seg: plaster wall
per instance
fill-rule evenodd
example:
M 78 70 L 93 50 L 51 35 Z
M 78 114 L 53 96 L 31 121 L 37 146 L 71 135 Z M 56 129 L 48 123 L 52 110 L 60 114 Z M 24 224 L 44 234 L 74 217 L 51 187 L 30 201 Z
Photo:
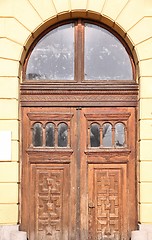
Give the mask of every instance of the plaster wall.
M 11 160 L 0 160 L 0 224 L 15 224 L 19 223 L 19 189 L 21 178 L 19 177 L 20 145 L 20 121 L 19 98 L 19 85 L 22 80 L 21 75 L 22 65 L 26 54 L 31 44 L 40 33 L 50 25 L 62 20 L 78 17 L 83 17 L 93 19 L 104 23 L 110 26 L 118 32 L 124 39 L 129 46 L 135 59 L 137 74 L 137 81 L 140 87 L 139 100 L 138 129 L 138 143 L 139 147 L 138 156 L 138 190 L 139 222 L 144 223 L 152 223 L 152 130 L 152 0 L 61 0 L 1 0 L 0 3 L 0 93 L 0 131 L 11 131 L 11 143 L 12 147 L 11 156 Z

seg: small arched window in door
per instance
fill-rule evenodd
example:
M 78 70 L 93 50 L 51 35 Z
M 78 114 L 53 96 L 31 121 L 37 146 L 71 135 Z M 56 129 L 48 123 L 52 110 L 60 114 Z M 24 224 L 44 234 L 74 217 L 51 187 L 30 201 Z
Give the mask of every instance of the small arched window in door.
M 96 123 L 92 123 L 94 124 L 91 124 L 90 129 L 90 146 L 93 147 L 100 147 L 100 125 Z
M 43 132 L 42 128 L 42 124 L 40 123 L 35 123 L 33 126 L 33 131 L 32 142 L 34 147 L 38 147 L 43 145 L 43 136 L 42 132 Z
M 103 124 L 102 133 L 102 143 L 103 147 L 112 147 L 112 125 L 109 123 L 105 123 Z
M 68 128 L 67 124 L 63 123 L 60 123 L 58 126 L 58 147 L 67 147 L 68 145 Z
M 55 143 L 55 131 L 54 124 L 52 123 L 47 123 L 45 128 L 46 140 L 46 146 L 49 147 L 54 147 Z
M 115 126 L 115 146 L 118 147 L 124 147 L 125 145 L 125 127 L 123 123 L 117 123 Z

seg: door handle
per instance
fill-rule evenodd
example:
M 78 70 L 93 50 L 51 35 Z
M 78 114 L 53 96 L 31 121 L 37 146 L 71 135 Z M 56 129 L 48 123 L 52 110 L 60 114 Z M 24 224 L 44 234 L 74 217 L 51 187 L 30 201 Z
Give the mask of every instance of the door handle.
M 93 202 L 89 202 L 88 207 L 91 208 L 95 208 L 95 206 Z

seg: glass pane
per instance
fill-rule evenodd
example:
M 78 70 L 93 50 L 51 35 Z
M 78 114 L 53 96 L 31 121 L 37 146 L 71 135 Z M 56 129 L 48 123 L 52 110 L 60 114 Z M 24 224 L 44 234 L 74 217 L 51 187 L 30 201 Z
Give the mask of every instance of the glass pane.
M 112 125 L 108 123 L 106 123 L 103 125 L 102 140 L 103 147 L 112 147 Z
M 26 79 L 35 80 L 43 79 L 44 80 L 73 80 L 74 78 L 74 29 L 73 24 L 67 24 L 63 26 L 61 26 L 51 31 L 42 38 L 37 44 L 33 50 L 30 57 L 28 61 L 26 72 Z
M 67 147 L 68 143 L 68 126 L 64 123 L 60 123 L 58 127 L 58 147 Z
M 85 80 L 131 80 L 133 79 L 131 62 L 129 57 L 124 47 L 121 43 L 116 37 L 106 30 L 98 26 L 91 24 L 86 24 L 85 31 L 85 70 L 84 68 L 85 74 Z
M 46 126 L 46 130 L 45 128 L 46 132 L 46 146 L 50 147 L 54 147 L 54 124 L 52 123 L 48 123 Z
M 120 123 L 117 123 L 115 126 L 115 146 L 118 147 L 124 147 L 125 143 L 125 131 L 124 124 Z
M 38 147 L 38 146 L 42 146 L 42 125 L 39 123 L 35 123 L 33 127 L 33 146 Z
M 90 130 L 90 146 L 93 147 L 99 147 L 100 145 L 100 128 L 99 124 L 95 124 L 95 123 L 91 125 Z

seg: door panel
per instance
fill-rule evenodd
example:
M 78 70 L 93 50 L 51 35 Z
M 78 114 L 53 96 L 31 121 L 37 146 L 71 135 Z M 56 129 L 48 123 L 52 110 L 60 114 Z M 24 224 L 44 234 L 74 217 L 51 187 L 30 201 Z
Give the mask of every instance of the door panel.
M 49 164 L 45 165 L 39 164 L 31 164 L 30 171 L 31 176 L 30 187 L 31 196 L 30 194 L 31 217 L 35 220 L 32 222 L 30 239 L 43 239 L 47 240 L 52 239 L 68 239 L 68 233 L 69 211 L 68 205 L 69 191 L 69 168 L 68 164 Z M 35 233 L 33 236 L 33 228 Z
M 126 201 L 127 203 L 126 194 L 126 164 L 119 164 L 117 167 L 117 164 L 89 164 L 88 169 L 88 179 L 89 199 L 88 203 L 89 213 L 89 239 L 114 239 L 112 240 L 122 239 L 125 234 L 126 228 L 125 230 L 126 208 Z
M 75 109 L 69 108 L 23 108 L 23 151 L 22 184 L 23 188 L 22 195 L 22 229 L 28 231 L 28 238 L 31 240 L 40 240 L 61 239 L 65 240 L 70 239 L 75 239 L 76 233 L 76 198 L 77 194 L 76 181 L 75 150 L 75 139 L 71 136 L 74 136 L 75 126 L 76 121 L 75 116 Z M 35 126 L 37 127 L 38 122 L 40 130 L 35 130 Z M 42 144 L 35 144 L 35 142 L 39 142 Z M 37 141 L 37 139 L 41 138 L 41 141 Z
M 81 204 L 81 229 L 87 229 L 87 232 L 81 231 L 81 239 L 114 240 L 129 240 L 131 232 L 136 226 L 136 196 L 135 153 L 135 108 L 114 108 L 82 108 L 81 113 L 81 135 L 80 139 L 81 145 L 81 164 L 80 168 L 81 174 L 80 188 Z M 94 145 L 91 142 L 93 137 L 96 138 L 98 143 Z M 98 128 L 91 129 L 93 124 L 98 125 Z
M 135 229 L 136 221 L 136 189 L 135 184 L 136 180 L 135 171 L 135 112 L 134 108 L 114 108 L 110 107 L 104 108 L 81 108 L 65 107 L 61 108 L 57 107 L 48 108 L 29 107 L 31 108 L 23 108 L 23 145 L 22 178 L 22 230 L 28 231 L 28 236 L 30 240 L 55 240 L 80 240 L 94 239 L 99 240 L 129 240 L 131 230 Z

